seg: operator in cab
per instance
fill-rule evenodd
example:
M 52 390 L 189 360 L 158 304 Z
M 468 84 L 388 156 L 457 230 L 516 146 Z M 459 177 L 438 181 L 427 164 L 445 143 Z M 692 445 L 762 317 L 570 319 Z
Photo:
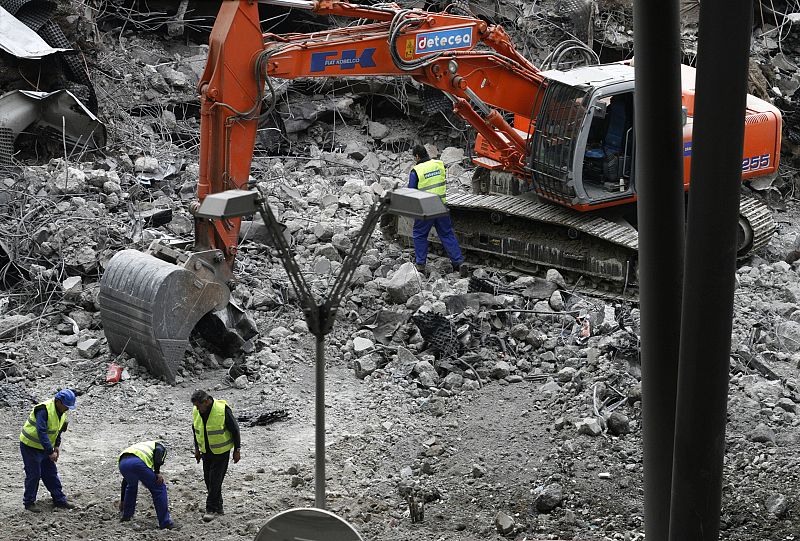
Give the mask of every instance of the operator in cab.
M 451 261 L 454 272 L 458 271 L 464 259 L 453 229 L 451 220 L 449 215 L 427 220 L 415 219 L 413 229 L 413 237 L 416 267 L 419 272 L 425 272 L 428 249 L 428 236 L 432 227 L 434 227 L 445 250 Z M 444 204 L 446 201 L 446 170 L 442 161 L 431 159 L 427 150 L 422 144 L 418 144 L 413 147 L 412 152 L 416 164 L 412 169 L 409 175 L 409 188 L 429 192 L 439 196 Z

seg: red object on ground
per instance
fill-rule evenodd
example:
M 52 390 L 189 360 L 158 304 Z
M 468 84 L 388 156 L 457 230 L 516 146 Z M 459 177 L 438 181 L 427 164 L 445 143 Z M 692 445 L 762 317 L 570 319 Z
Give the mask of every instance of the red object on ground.
M 122 367 L 113 362 L 108 365 L 106 377 L 106 383 L 116 383 L 120 381 L 123 369 Z

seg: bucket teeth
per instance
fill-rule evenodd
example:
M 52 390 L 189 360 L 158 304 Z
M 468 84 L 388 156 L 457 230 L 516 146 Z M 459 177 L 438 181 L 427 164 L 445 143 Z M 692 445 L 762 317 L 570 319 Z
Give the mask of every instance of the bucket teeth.
M 125 352 L 133 356 L 154 375 L 174 384 L 184 354 L 189 345 L 188 338 L 196 323 L 208 312 L 225 307 L 231 294 L 226 286 L 216 281 L 203 280 L 187 269 L 135 250 L 122 250 L 111 259 L 100 282 L 99 306 L 104 330 L 111 351 L 116 354 Z

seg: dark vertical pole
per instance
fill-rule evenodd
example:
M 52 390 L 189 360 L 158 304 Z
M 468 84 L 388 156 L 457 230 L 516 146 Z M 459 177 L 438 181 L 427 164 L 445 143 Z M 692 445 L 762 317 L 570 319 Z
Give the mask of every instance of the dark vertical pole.
M 326 477 L 325 450 L 325 364 L 324 349 L 325 335 L 321 333 L 316 336 L 316 395 L 315 402 L 316 406 L 315 418 L 315 507 L 325 510 L 325 501 L 326 497 L 325 490 Z
M 680 21 L 678 0 L 655 2 L 651 0 L 634 0 L 635 127 L 636 143 L 635 179 L 638 194 L 639 272 L 641 320 L 641 347 L 644 460 L 644 505 L 645 531 L 648 541 L 664 541 L 668 539 L 678 358 L 679 353 L 684 244 L 684 225 L 683 146 L 682 142 Z
M 740 191 L 748 65 L 753 9 L 751 0 L 703 0 L 700 5 L 700 35 L 697 64 L 695 114 L 687 235 L 687 243 L 672 488 L 670 538 L 674 541 L 717 540 L 719 531 L 727 399 L 735 276 L 737 227 Z

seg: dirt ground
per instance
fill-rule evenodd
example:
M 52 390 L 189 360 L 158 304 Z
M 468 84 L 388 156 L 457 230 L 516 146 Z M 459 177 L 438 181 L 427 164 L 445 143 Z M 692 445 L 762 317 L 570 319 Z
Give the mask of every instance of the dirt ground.
M 365 539 L 383 540 L 560 539 L 643 539 L 641 441 L 635 420 L 631 435 L 590 437 L 560 426 L 557 419 L 572 409 L 574 397 L 540 392 L 541 382 L 527 381 L 511 384 L 488 380 L 480 390 L 457 393 L 445 400 L 443 415 L 432 414 L 412 383 L 387 376 L 360 381 L 342 359 L 342 345 L 355 328 L 343 320 L 328 341 L 327 433 L 329 509 L 352 522 Z M 59 470 L 67 495 L 79 508 L 69 511 L 53 510 L 43 485 L 39 494 L 45 511 L 35 516 L 21 506 L 23 475 L 17 436 L 29 408 L 0 408 L 0 432 L 3 436 L 0 490 L 6 495 L 0 500 L 5 540 L 86 539 L 101 541 L 155 539 L 251 539 L 270 516 L 288 508 L 314 505 L 313 458 L 313 342 L 306 333 L 285 339 L 275 376 L 241 389 L 231 388 L 226 369 L 200 371 L 174 387 L 165 385 L 141 373 L 116 385 L 89 384 L 78 400 L 78 407 L 64 436 Z M 793 495 L 799 486 L 796 472 L 783 469 L 747 470 L 760 452 L 772 453 L 775 462 L 792 464 L 800 449 L 797 426 L 785 434 L 777 446 L 762 446 L 746 441 L 744 434 L 752 428 L 752 411 L 743 411 L 734 399 L 728 433 L 722 539 L 792 540 L 798 531 L 796 519 L 775 520 L 761 510 L 762 492 L 771 488 Z M 224 486 L 226 516 L 208 524 L 201 521 L 205 495 L 201 466 L 194 462 L 190 432 L 191 415 L 190 394 L 196 388 L 208 389 L 215 397 L 228 400 L 236 412 L 287 409 L 290 418 L 267 426 L 242 427 L 242 461 L 230 467 Z M 147 490 L 141 489 L 134 521 L 120 524 L 116 512 L 120 479 L 116 464 L 117 454 L 131 443 L 156 438 L 166 440 L 171 452 L 164 468 L 173 518 L 184 527 L 179 531 L 159 531 Z M 76 370 L 77 361 L 61 362 L 65 352 L 54 331 L 42 327 L 23 338 L 23 355 L 50 365 L 53 373 L 28 385 L 29 393 L 44 399 L 64 382 L 74 382 L 83 370 L 103 374 L 104 362 Z M 422 522 L 413 524 L 398 487 L 412 480 L 423 494 L 433 494 Z M 555 482 L 563 486 L 565 502 L 550 513 L 537 513 L 534 502 L 536 488 Z M 291 325 L 301 314 L 281 311 L 277 316 L 258 313 L 259 323 Z M 503 538 L 495 529 L 496 513 L 507 513 L 516 522 L 515 532 Z M 631 419 L 640 419 L 637 408 L 624 408 Z M 734 379 L 731 398 L 740 395 Z M 577 409 L 589 411 L 591 404 L 579 404 Z

